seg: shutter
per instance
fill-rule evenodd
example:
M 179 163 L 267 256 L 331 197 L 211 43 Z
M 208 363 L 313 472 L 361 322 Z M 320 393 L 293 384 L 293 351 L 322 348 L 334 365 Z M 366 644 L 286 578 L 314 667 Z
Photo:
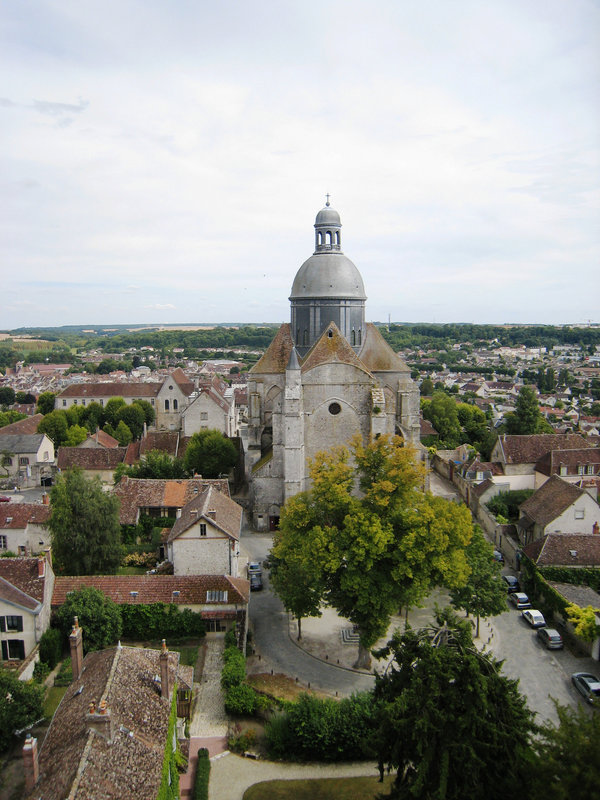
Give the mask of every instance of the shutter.
M 5 616 L 0 616 L 0 632 L 6 632 L 6 627 Z
M 19 656 L 20 660 L 24 660 L 25 658 L 25 644 L 23 640 L 18 640 L 17 642 L 19 649 Z
M 8 651 L 7 642 L 3 640 L 1 643 L 2 657 L 3 660 L 8 660 Z
M 24 617 L 21 616 L 17 617 L 17 632 L 22 632 L 23 630 L 23 618 Z

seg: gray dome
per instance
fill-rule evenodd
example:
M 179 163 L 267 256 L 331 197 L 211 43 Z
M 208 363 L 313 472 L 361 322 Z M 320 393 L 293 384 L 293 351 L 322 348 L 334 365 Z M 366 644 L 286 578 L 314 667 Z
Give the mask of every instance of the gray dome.
M 297 273 L 293 283 L 290 299 L 330 298 L 366 300 L 364 285 L 359 271 L 352 261 L 343 254 L 338 252 L 330 253 L 316 253 L 304 262 Z M 322 210 L 335 214 L 339 221 L 338 213 L 330 209 Z
M 341 222 L 339 213 L 329 206 L 326 206 L 319 211 L 316 217 L 315 223 L 315 227 L 319 225 L 330 225 L 341 226 Z

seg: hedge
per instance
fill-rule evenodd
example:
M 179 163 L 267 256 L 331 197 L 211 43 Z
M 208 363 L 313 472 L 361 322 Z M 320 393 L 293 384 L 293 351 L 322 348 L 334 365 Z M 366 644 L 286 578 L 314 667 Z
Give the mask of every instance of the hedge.
M 175 739 L 176 731 L 177 714 L 176 709 L 176 688 L 175 686 L 172 698 L 168 729 L 163 760 L 161 785 L 157 796 L 157 800 L 177 800 L 179 797 L 179 775 L 177 765 L 177 746 L 173 747 Z
M 62 642 L 61 631 L 55 628 L 48 628 L 44 633 L 40 639 L 39 650 L 40 661 L 45 662 L 49 667 L 51 671 L 59 661 L 62 655 Z
M 208 800 L 208 795 L 210 771 L 211 766 L 208 751 L 205 747 L 198 750 L 198 756 L 193 795 L 192 800 Z
M 151 604 L 126 604 L 120 606 L 123 628 L 123 638 L 138 640 L 184 637 L 185 636 L 200 637 L 205 635 L 206 629 L 201 613 L 193 612 L 189 609 L 180 610 L 176 604 L 153 603 Z

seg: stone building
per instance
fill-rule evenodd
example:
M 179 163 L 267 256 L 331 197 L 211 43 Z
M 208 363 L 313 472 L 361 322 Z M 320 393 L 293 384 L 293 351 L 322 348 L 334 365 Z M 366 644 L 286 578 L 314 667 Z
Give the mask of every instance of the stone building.
M 247 468 L 251 488 L 253 523 L 257 529 L 273 529 L 277 526 L 281 507 L 288 498 L 307 488 L 309 462 L 319 452 L 347 442 L 358 432 L 364 439 L 384 433 L 402 435 L 407 442 L 419 446 L 419 391 L 405 362 L 394 353 L 373 324 L 365 322 L 365 289 L 358 268 L 342 253 L 340 216 L 328 203 L 317 215 L 315 225 L 315 252 L 301 266 L 293 282 L 291 294 L 291 322 L 282 325 L 267 351 L 250 372 L 248 386 L 248 431 Z

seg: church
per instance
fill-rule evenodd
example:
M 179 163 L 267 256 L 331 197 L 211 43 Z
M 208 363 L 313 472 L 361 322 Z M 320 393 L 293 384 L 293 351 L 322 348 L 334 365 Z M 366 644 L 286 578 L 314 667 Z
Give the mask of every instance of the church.
M 249 373 L 247 467 L 251 493 L 252 522 L 255 530 L 273 530 L 277 527 L 281 508 L 287 499 L 308 488 L 308 467 L 316 453 L 348 442 L 358 432 L 364 439 L 381 434 L 397 434 L 413 445 L 419 444 L 419 391 L 405 362 L 394 353 L 373 324 L 365 322 L 365 290 L 359 270 L 342 251 L 340 215 L 326 202 L 315 218 L 315 252 L 302 264 L 294 279 L 290 296 L 291 322 L 282 325 L 268 349 Z

